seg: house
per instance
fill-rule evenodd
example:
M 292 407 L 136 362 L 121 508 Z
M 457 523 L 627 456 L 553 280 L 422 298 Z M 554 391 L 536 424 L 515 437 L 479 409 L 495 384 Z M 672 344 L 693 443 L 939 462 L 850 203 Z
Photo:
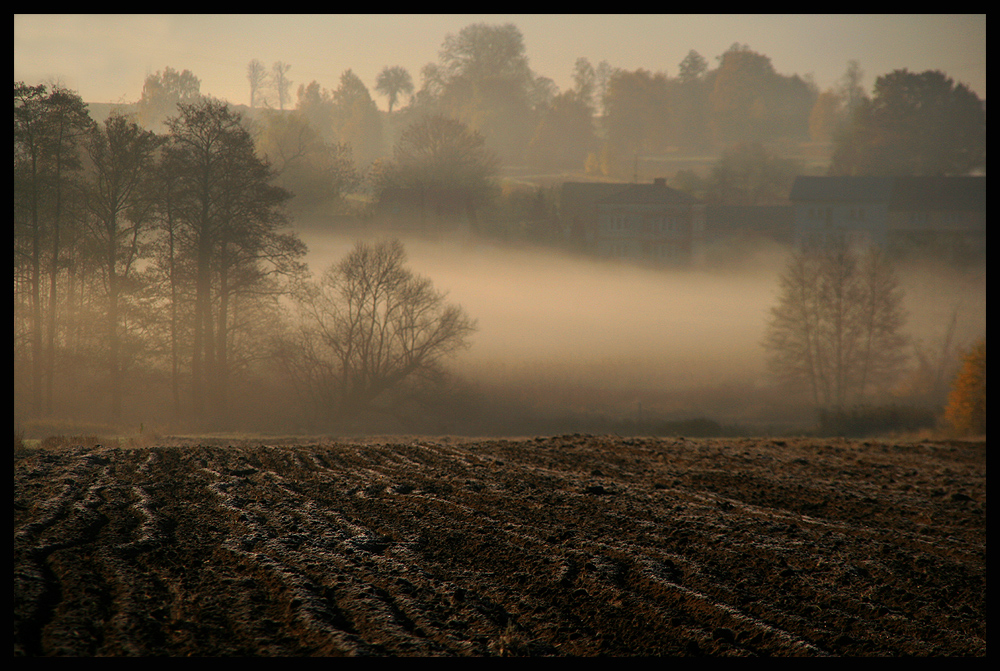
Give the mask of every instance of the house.
M 801 176 L 796 178 L 790 196 L 794 209 L 795 241 L 797 245 L 813 245 L 846 244 L 850 246 L 878 245 L 897 256 L 921 251 L 956 260 L 985 255 L 986 176 L 926 177 L 823 177 Z
M 614 193 L 595 201 L 596 228 L 594 234 L 594 249 L 601 257 L 628 259 L 662 265 L 690 265 L 703 238 L 705 221 L 705 206 L 691 195 L 667 186 L 664 178 L 657 178 L 651 183 L 626 185 Z
M 794 208 L 788 205 L 716 205 L 705 205 L 705 239 L 706 243 L 717 242 L 745 243 L 761 240 L 767 240 L 790 245 L 794 239 Z
M 592 251 L 597 237 L 597 214 L 596 205 L 597 201 L 615 194 L 624 189 L 627 185 L 623 183 L 593 182 L 567 182 L 562 184 L 559 193 L 559 214 L 564 236 L 571 246 L 581 251 Z
M 926 253 L 938 255 L 943 253 L 949 260 L 967 260 L 985 258 L 986 240 L 986 176 L 970 176 L 966 177 L 909 177 L 896 179 L 891 200 L 889 204 L 886 231 L 886 245 L 890 251 L 899 255 Z

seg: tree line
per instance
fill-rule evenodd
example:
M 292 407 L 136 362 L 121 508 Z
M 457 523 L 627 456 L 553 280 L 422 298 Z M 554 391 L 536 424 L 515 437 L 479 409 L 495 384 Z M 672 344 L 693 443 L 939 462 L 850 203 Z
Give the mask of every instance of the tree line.
M 306 245 L 289 229 L 284 207 L 293 194 L 275 183 L 276 170 L 259 151 L 244 119 L 225 103 L 204 98 L 178 104 L 176 114 L 165 119 L 164 135 L 145 129 L 133 118 L 112 114 L 101 124 L 94 122 L 81 98 L 70 90 L 14 83 L 14 313 L 15 407 L 32 416 L 74 415 L 99 416 L 117 422 L 138 409 L 169 406 L 170 412 L 152 411 L 164 421 L 190 419 L 195 426 L 230 426 L 234 400 L 273 390 L 274 370 L 301 371 L 305 348 L 275 358 L 293 335 L 286 317 L 288 299 L 299 306 L 314 305 L 323 291 L 309 281 L 303 260 Z M 462 346 L 473 325 L 460 311 L 443 304 L 426 281 L 403 280 L 394 289 L 420 310 L 401 315 L 391 310 L 392 329 L 407 329 L 404 374 L 359 364 L 338 383 L 356 390 L 362 377 L 373 388 L 353 410 L 360 413 L 409 376 L 427 376 L 450 350 Z M 371 327 L 377 313 L 356 314 L 353 328 Z M 421 339 L 440 317 L 436 346 Z M 327 323 L 343 295 L 323 302 Z M 371 307 L 363 290 L 356 287 L 346 297 Z M 401 250 L 395 250 L 388 265 L 403 274 Z M 342 416 L 340 401 L 322 409 Z M 304 381 L 283 377 L 291 386 Z M 339 344 L 349 348 L 362 340 Z
M 860 63 L 851 60 L 837 84 L 821 92 L 808 77 L 778 73 L 767 56 L 737 42 L 717 58 L 714 67 L 694 49 L 678 64 L 676 76 L 640 68 L 631 71 L 579 57 L 574 65 L 572 86 L 564 91 L 530 67 L 523 38 L 516 26 L 476 23 L 444 38 L 437 60 L 420 69 L 420 86 L 404 67 L 386 65 L 376 78 L 374 93 L 387 99 L 390 112 L 380 113 L 369 87 L 350 69 L 344 70 L 336 87 L 329 90 L 316 80 L 294 84 L 291 65 L 278 61 L 269 68 L 255 58 L 247 66 L 251 105 L 246 116 L 255 121 L 257 146 L 275 168 L 279 185 L 296 193 L 294 208 L 365 215 L 364 204 L 378 201 L 386 193 L 384 175 L 404 134 L 431 117 L 446 117 L 479 135 L 500 166 L 529 166 L 544 172 L 581 171 L 600 179 L 628 179 L 639 157 L 675 152 L 718 157 L 708 170 L 678 170 L 670 184 L 711 203 L 755 205 L 783 202 L 803 165 L 788 158 L 800 142 L 826 142 L 832 149 L 828 175 L 964 174 L 985 167 L 985 103 L 966 87 L 936 70 L 920 73 L 898 70 L 878 77 L 871 92 L 865 91 Z M 166 69 L 148 77 L 137 107 L 142 126 L 165 130 L 165 119 L 179 103 L 198 99 L 200 82 L 191 72 Z M 509 205 L 489 199 L 480 203 L 497 211 Z
M 437 61 L 421 68 L 419 88 L 404 67 L 387 65 L 378 75 L 374 90 L 387 98 L 392 128 L 382 151 L 394 143 L 400 129 L 423 117 L 438 113 L 460 121 L 483 136 L 505 165 L 530 165 L 540 169 L 581 169 L 608 177 L 627 177 L 634 158 L 672 151 L 715 154 L 741 144 L 786 147 L 803 141 L 832 142 L 835 148 L 830 174 L 953 174 L 985 166 L 985 103 L 966 87 L 938 71 L 916 73 L 897 69 L 878 78 L 870 95 L 861 84 L 864 74 L 858 61 L 849 61 L 840 80 L 822 92 L 809 77 L 777 72 L 769 57 L 737 42 L 716 58 L 715 68 L 694 49 L 677 66 L 677 76 L 642 68 L 627 70 L 579 57 L 573 67 L 573 86 L 561 92 L 551 79 L 531 70 L 522 35 L 514 24 L 492 25 L 477 22 L 445 37 Z M 296 110 L 304 111 L 321 134 L 351 144 L 360 157 L 378 155 L 379 132 L 372 127 L 360 145 L 331 129 L 346 107 L 354 108 L 351 128 L 376 125 L 375 105 L 363 84 L 347 70 L 337 91 L 327 92 L 314 81 L 300 88 Z M 408 96 L 407 105 L 396 108 L 403 95 Z

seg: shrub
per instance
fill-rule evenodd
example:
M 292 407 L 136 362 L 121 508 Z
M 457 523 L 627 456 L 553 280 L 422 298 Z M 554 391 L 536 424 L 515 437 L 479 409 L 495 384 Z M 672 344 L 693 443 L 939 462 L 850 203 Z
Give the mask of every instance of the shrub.
M 986 358 L 984 337 L 974 345 L 964 357 L 962 367 L 952 384 L 948 404 L 945 410 L 945 419 L 959 435 L 986 435 Z

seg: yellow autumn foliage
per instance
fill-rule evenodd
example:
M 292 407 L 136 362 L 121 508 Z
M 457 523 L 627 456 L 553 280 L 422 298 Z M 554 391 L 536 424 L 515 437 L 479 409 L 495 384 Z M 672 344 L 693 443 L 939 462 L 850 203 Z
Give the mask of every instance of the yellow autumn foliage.
M 962 435 L 986 435 L 986 346 L 984 337 L 978 341 L 964 357 L 962 368 L 954 380 L 945 412 L 945 419 L 956 432 Z

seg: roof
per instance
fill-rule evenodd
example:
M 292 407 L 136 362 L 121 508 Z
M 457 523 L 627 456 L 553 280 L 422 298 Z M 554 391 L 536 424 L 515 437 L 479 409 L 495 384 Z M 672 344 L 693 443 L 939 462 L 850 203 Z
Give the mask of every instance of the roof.
M 844 176 L 832 177 L 810 176 L 797 176 L 789 196 L 790 201 L 836 201 L 884 203 L 889 201 L 892 191 L 893 177 L 850 177 Z
M 790 206 L 707 205 L 705 209 L 705 229 L 708 234 L 753 233 L 763 234 L 790 235 L 794 225 L 794 208 Z
M 685 192 L 669 187 L 660 179 L 653 183 L 641 184 L 627 184 L 624 189 L 598 200 L 598 204 L 613 205 L 654 204 L 694 204 L 699 202 L 696 198 Z
M 789 197 L 790 201 L 805 202 L 845 202 L 886 203 L 890 210 L 986 211 L 986 176 L 918 176 L 896 177 L 830 177 L 798 176 L 795 181 Z
M 986 176 L 970 176 L 968 177 L 910 177 L 896 178 L 889 210 L 986 211 Z

